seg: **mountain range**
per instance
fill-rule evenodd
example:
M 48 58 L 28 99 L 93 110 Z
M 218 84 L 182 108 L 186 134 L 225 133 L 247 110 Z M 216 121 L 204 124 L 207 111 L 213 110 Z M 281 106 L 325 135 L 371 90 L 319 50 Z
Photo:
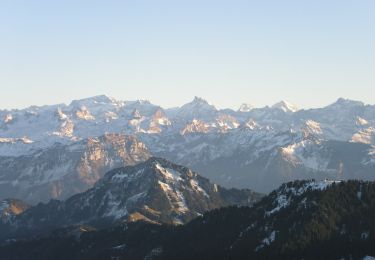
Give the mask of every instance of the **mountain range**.
M 63 104 L 39 107 L 35 106 L 19 110 L 0 110 L 0 184 L 0 199 L 17 198 L 32 204 L 51 199 L 64 199 L 91 188 L 108 170 L 123 166 L 132 165 L 142 162 L 153 156 L 161 157 L 180 164 L 185 165 L 224 187 L 248 188 L 261 192 L 268 192 L 288 181 L 313 178 L 318 180 L 327 178 L 341 180 L 356 178 L 375 181 L 375 106 L 340 98 L 334 103 L 325 107 L 313 109 L 299 109 L 290 103 L 282 101 L 270 107 L 256 108 L 248 104 L 242 104 L 237 111 L 229 109 L 218 109 L 204 99 L 196 97 L 193 101 L 178 108 L 166 109 L 143 100 L 133 101 L 121 101 L 105 96 L 96 97 L 73 101 L 68 105 Z

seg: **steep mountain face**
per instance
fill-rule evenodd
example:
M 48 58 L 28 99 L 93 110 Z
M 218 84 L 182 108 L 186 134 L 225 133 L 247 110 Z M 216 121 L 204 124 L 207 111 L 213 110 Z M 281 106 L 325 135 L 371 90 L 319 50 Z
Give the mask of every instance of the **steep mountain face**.
M 0 198 L 5 198 L 12 197 L 19 198 L 30 203 L 36 203 L 42 201 L 49 201 L 51 198 L 56 199 L 64 199 L 76 193 L 84 191 L 91 187 L 109 170 L 115 168 L 129 165 L 133 165 L 146 160 L 151 156 L 144 144 L 138 141 L 135 137 L 118 134 L 107 134 L 97 138 L 91 138 L 68 145 L 56 144 L 46 149 L 36 151 L 30 155 L 16 156 L 18 157 L 4 156 L 0 157 Z
M 180 137 L 171 136 L 160 141 L 157 139 L 143 138 L 150 147 L 160 147 L 154 150 L 154 154 L 188 166 L 217 183 L 227 187 L 246 187 L 264 192 L 268 192 L 285 182 L 300 179 L 334 179 L 339 180 L 354 179 L 375 180 L 375 157 L 374 149 L 371 145 L 360 143 L 337 141 L 322 139 L 319 131 L 311 121 L 299 132 L 289 131 L 281 132 L 270 129 L 264 129 L 254 124 L 243 127 L 222 135 L 196 133 L 192 135 Z
M 91 189 L 83 193 L 74 196 L 65 201 L 59 201 L 53 200 L 46 204 L 39 204 L 18 215 L 0 229 L 3 238 L 24 234 L 36 233 L 70 225 L 84 223 L 96 225 L 112 223 L 125 220 L 130 221 L 136 221 L 141 220 L 153 223 L 180 224 L 185 223 L 209 210 L 230 205 L 251 205 L 260 199 L 260 195 L 249 190 L 225 189 L 200 176 L 189 169 L 158 158 L 152 158 L 147 161 L 138 165 L 115 169 L 109 172 Z
M 325 181 L 296 181 L 281 186 L 252 207 L 230 207 L 218 209 L 208 212 L 185 225 L 177 227 L 139 223 L 128 223 L 102 231 L 88 230 L 72 234 L 72 228 L 57 231 L 49 237 L 13 243 L 0 247 L 0 256 L 4 259 L 29 259 L 31 256 L 38 259 L 169 259 L 317 259 L 371 259 L 375 254 L 374 244 L 375 194 L 375 183 L 356 181 L 343 182 Z
M 30 202 L 44 201 L 50 198 L 66 198 L 89 187 L 102 176 L 103 172 L 111 168 L 106 166 L 102 172 L 94 169 L 98 166 L 91 166 L 85 170 L 92 169 L 100 173 L 88 174 L 81 182 L 82 174 L 61 190 L 60 183 L 67 183 L 62 172 L 72 172 L 68 165 L 71 160 L 71 148 L 88 139 L 94 139 L 109 133 L 133 135 L 146 145 L 151 154 L 188 166 L 220 184 L 229 187 L 249 187 L 264 192 L 270 191 L 285 181 L 304 178 L 330 178 L 339 179 L 356 178 L 374 180 L 375 150 L 375 106 L 366 105 L 361 102 L 341 99 L 330 105 L 322 108 L 302 110 L 287 102 L 282 101 L 270 107 L 256 108 L 244 106 L 238 111 L 227 109 L 218 109 L 203 99 L 196 97 L 192 102 L 180 107 L 166 110 L 147 101 L 120 101 L 104 96 L 98 96 L 81 100 L 77 100 L 68 105 L 59 105 L 29 108 L 21 110 L 0 110 L 0 198 L 15 197 L 25 199 Z M 43 182 L 42 192 L 53 195 L 45 197 L 29 190 L 28 186 L 38 185 L 27 178 L 30 174 Z M 44 182 L 49 179 L 56 184 L 44 186 Z M 62 165 L 54 167 L 50 165 L 60 161 Z M 72 162 L 72 168 L 77 168 L 78 162 Z M 102 146 L 106 146 L 104 141 L 99 140 Z M 52 154 L 66 159 L 60 160 Z

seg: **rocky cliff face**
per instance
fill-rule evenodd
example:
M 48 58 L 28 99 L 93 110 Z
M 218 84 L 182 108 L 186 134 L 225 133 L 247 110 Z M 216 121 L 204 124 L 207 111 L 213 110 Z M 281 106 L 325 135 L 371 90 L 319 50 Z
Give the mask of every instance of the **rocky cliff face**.
M 19 198 L 28 202 L 34 203 L 51 199 L 64 199 L 76 193 L 84 191 L 93 186 L 99 179 L 103 177 L 104 173 L 114 168 L 137 164 L 148 159 L 151 156 L 144 144 L 138 141 L 135 137 L 118 134 L 107 134 L 100 137 L 87 139 L 70 145 L 65 145 L 57 144 L 47 149 L 37 151 L 30 155 L 14 157 L 0 157 L 0 198 L 14 197 Z

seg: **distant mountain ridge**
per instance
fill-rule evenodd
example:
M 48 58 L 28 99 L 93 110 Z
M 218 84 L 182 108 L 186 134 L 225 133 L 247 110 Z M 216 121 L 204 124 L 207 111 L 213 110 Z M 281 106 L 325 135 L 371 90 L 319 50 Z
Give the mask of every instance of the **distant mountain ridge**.
M 146 134 L 158 134 L 167 135 L 180 133 L 187 125 L 195 120 L 200 121 L 207 125 L 208 132 L 213 133 L 227 132 L 245 125 L 250 119 L 255 121 L 258 125 L 284 131 L 292 129 L 298 132 L 305 122 L 314 121 L 320 126 L 323 138 L 344 141 L 366 142 L 364 143 L 374 144 L 374 134 L 375 106 L 365 104 L 361 102 L 348 100 L 340 98 L 332 105 L 317 109 L 300 110 L 288 102 L 282 101 L 270 107 L 256 108 L 243 104 L 238 111 L 227 109 L 221 110 L 210 104 L 204 99 L 197 97 L 191 102 L 173 110 L 166 109 L 143 100 L 133 101 L 119 101 L 103 95 L 85 99 L 72 101 L 68 106 L 64 104 L 38 107 L 34 106 L 20 110 L 0 110 L 0 155 L 18 155 L 28 153 L 33 149 L 45 148 L 57 142 L 62 143 L 69 143 L 95 136 L 100 136 L 107 133 Z M 194 132 L 206 132 L 197 128 Z M 367 135 L 361 140 L 358 135 Z
M 145 100 L 129 101 L 120 101 L 103 95 L 75 101 L 68 105 L 57 105 L 38 107 L 32 107 L 20 110 L 0 110 L 0 199 L 15 197 L 31 202 L 46 201 L 50 198 L 65 198 L 89 188 L 111 167 L 110 161 L 121 161 L 118 146 L 108 146 L 102 136 L 113 134 L 123 136 L 131 136 L 145 146 L 139 150 L 132 163 L 142 162 L 150 155 L 164 158 L 189 167 L 223 186 L 230 187 L 257 189 L 261 192 L 268 192 L 285 182 L 297 179 L 316 178 L 348 179 L 353 178 L 369 180 L 375 180 L 375 123 L 375 106 L 340 98 L 334 103 L 322 108 L 304 110 L 284 101 L 270 107 L 256 108 L 246 105 L 238 111 L 227 109 L 219 109 L 202 98 L 196 97 L 189 103 L 173 109 L 164 109 Z M 81 142 L 98 139 L 97 146 L 102 146 L 104 153 L 115 155 L 110 158 L 105 155 L 92 157 L 88 175 L 76 181 L 77 172 L 81 172 L 80 168 L 69 158 L 72 154 L 71 149 Z M 52 195 L 44 197 L 39 194 L 28 192 L 41 182 L 46 183 L 46 178 L 50 180 L 48 185 L 43 184 L 43 192 Z M 73 168 L 64 170 L 63 166 L 69 168 L 67 164 L 53 167 L 59 160 L 52 156 L 55 153 L 71 163 Z M 73 189 L 66 189 L 68 182 L 73 183 Z M 67 175 L 73 177 L 66 180 Z

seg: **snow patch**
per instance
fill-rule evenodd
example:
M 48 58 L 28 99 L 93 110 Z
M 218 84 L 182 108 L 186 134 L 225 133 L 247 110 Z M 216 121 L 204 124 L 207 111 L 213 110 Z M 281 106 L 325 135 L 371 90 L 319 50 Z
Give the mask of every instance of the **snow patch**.
M 118 199 L 114 196 L 112 195 L 111 191 L 108 191 L 105 196 L 105 198 L 107 201 L 107 210 L 104 214 L 104 216 L 108 217 L 112 217 L 115 219 L 119 219 L 129 214 L 126 207 L 121 205 L 122 203 L 121 204 L 122 201 Z
M 155 166 L 158 171 L 168 180 L 176 181 L 180 181 L 182 180 L 181 175 L 181 173 L 173 169 L 167 168 L 162 167 L 158 162 Z
M 301 187 L 297 189 L 293 187 L 289 187 L 283 186 L 285 187 L 278 190 L 277 191 L 277 196 L 275 200 L 275 202 L 276 206 L 271 210 L 265 212 L 265 216 L 269 216 L 279 211 L 284 208 L 288 207 L 293 196 L 300 196 L 304 194 L 306 192 L 310 190 L 320 190 L 320 191 L 324 190 L 330 186 L 335 183 L 340 183 L 340 181 L 324 180 L 322 181 L 312 181 L 307 183 Z
M 181 213 L 183 214 L 189 211 L 185 199 L 183 195 L 180 191 L 176 189 L 172 189 L 172 188 L 169 184 L 159 181 L 158 182 L 159 184 L 162 189 L 167 197 L 172 207 L 177 213 Z
M 209 196 L 205 190 L 200 186 L 196 180 L 192 179 L 190 180 L 190 184 L 193 188 L 193 189 L 201 193 L 206 197 L 209 198 Z

